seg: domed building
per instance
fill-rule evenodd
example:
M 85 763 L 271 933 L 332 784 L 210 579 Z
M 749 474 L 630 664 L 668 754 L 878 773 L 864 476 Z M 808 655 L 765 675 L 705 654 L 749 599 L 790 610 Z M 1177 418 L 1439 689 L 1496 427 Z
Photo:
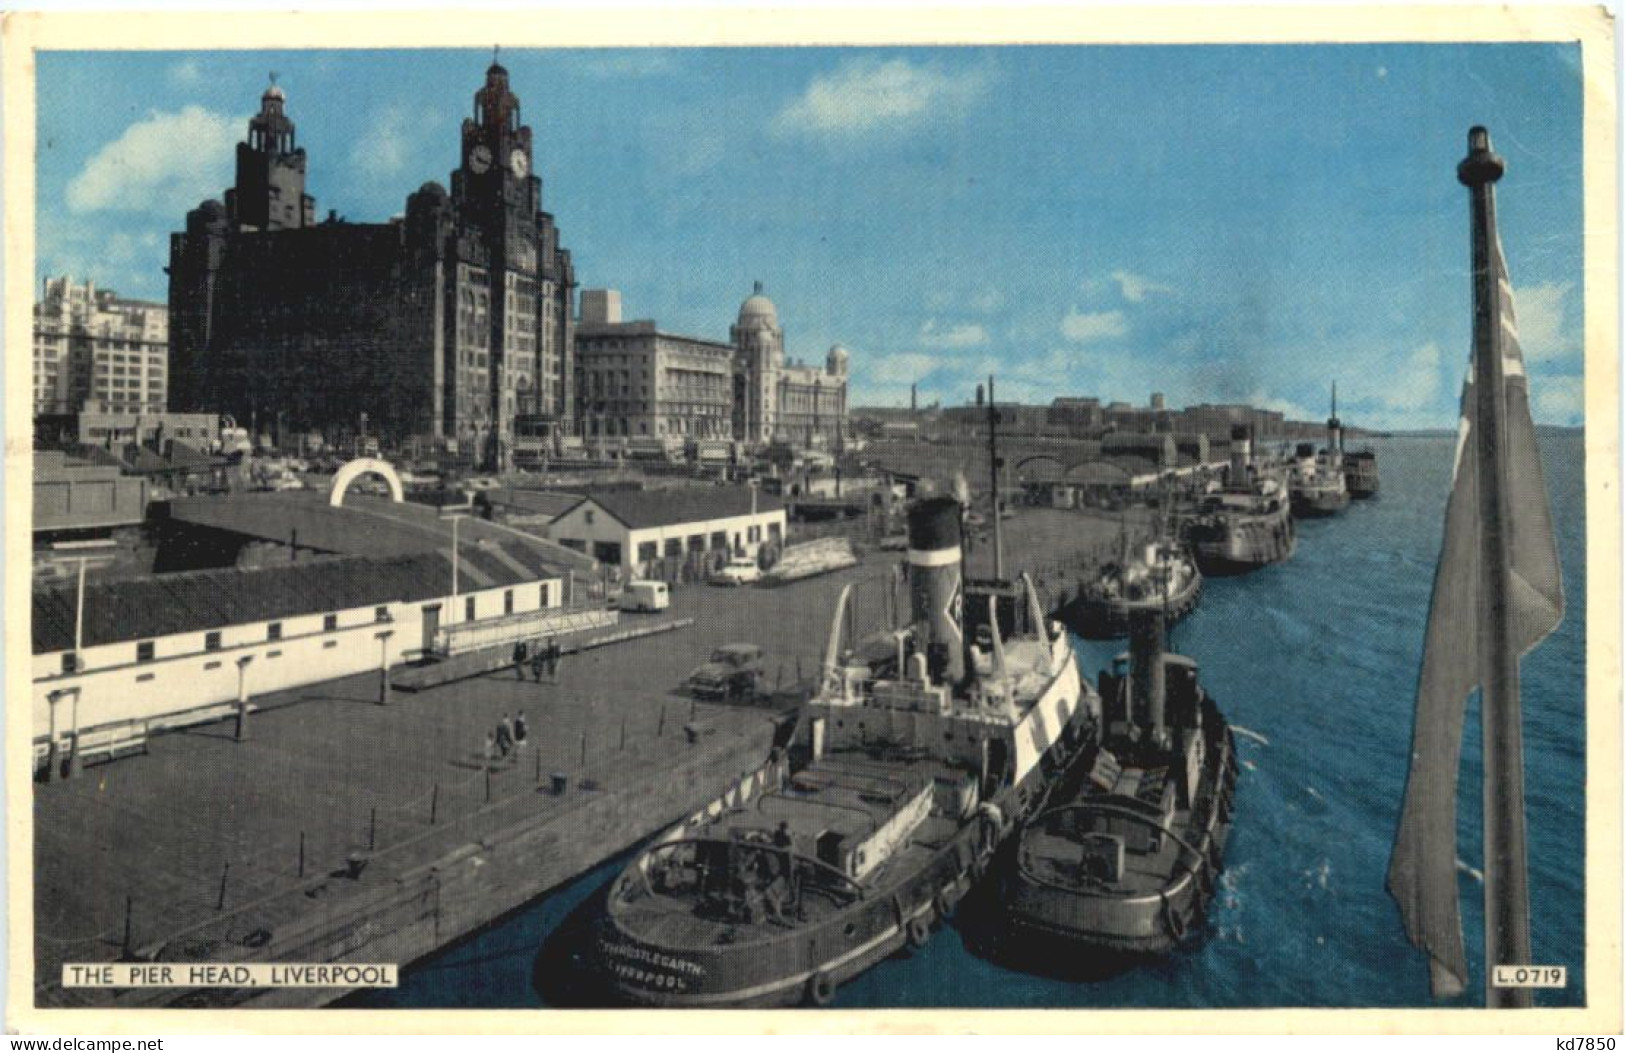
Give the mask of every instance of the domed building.
M 730 337 L 736 350 L 737 396 L 735 407 L 735 434 L 756 446 L 776 441 L 804 448 L 836 448 L 845 440 L 847 421 L 847 377 L 849 354 L 840 344 L 830 348 L 823 368 L 802 362 L 786 361 L 784 335 L 775 303 L 764 294 L 761 282 L 756 282 L 753 293 L 742 304 Z

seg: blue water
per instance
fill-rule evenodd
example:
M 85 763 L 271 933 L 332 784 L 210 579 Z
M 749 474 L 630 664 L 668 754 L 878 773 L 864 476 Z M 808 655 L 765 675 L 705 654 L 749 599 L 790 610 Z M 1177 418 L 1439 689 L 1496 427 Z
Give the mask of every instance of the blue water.
M 1417 672 L 1453 454 L 1453 439 L 1388 439 L 1376 445 L 1383 488 L 1378 500 L 1355 503 L 1343 517 L 1303 523 L 1294 560 L 1244 577 L 1212 581 L 1198 609 L 1174 631 L 1174 646 L 1202 663 L 1204 683 L 1233 722 L 1268 741 L 1237 736 L 1243 766 L 1235 826 L 1209 936 L 1196 949 L 1109 979 L 1084 983 L 1038 978 L 972 956 L 955 930 L 945 928 L 922 951 L 888 960 L 839 990 L 838 1006 L 1150 1007 L 1430 1006 L 1425 959 L 1408 945 L 1384 882 L 1405 776 Z M 1565 577 L 1567 613 L 1561 628 L 1524 662 L 1523 679 L 1534 961 L 1568 966 L 1569 988 L 1537 993 L 1537 1005 L 1581 1005 L 1584 1000 L 1585 588 L 1583 438 L 1574 432 L 1549 432 L 1541 440 Z M 354 1004 L 429 1007 L 518 1007 L 542 1005 L 532 980 L 537 946 L 571 909 L 618 870 L 617 860 L 408 971 L 399 990 L 371 994 Z M 1462 770 L 1460 860 L 1480 871 L 1480 752 L 1475 705 L 1469 721 Z M 1482 885 L 1466 872 L 1459 875 L 1472 984 L 1453 1005 L 1482 1005 Z M 1116 647 L 1079 642 L 1078 653 L 1091 680 Z

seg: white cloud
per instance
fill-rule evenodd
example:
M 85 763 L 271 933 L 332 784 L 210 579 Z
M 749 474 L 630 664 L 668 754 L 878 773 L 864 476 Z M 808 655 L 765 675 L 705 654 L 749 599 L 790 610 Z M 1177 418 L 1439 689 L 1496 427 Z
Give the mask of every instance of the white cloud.
M 235 144 L 246 122 L 193 105 L 173 113 L 155 112 L 126 128 L 122 135 L 98 151 L 69 183 L 65 195 L 71 212 L 124 211 L 162 214 L 174 220 L 209 196 L 217 195 L 230 179 Z
M 1140 303 L 1149 295 L 1156 293 L 1167 293 L 1173 291 L 1171 286 L 1150 279 L 1124 270 L 1113 271 L 1111 277 L 1118 285 L 1124 299 L 1131 303 Z
M 432 114 L 413 113 L 393 105 L 377 113 L 367 124 L 368 130 L 353 145 L 351 155 L 353 163 L 373 177 L 396 175 L 408 168 L 435 122 Z
M 1128 333 L 1128 323 L 1122 311 L 1116 310 L 1100 312 L 1083 312 L 1073 307 L 1061 321 L 1060 331 L 1067 340 L 1077 343 L 1087 343 L 1102 340 L 1120 338 Z
M 965 348 L 979 346 L 987 342 L 988 335 L 984 327 L 978 324 L 970 323 L 941 326 L 933 319 L 925 322 L 919 332 L 919 339 L 925 346 L 940 348 Z
M 802 96 L 787 104 L 774 119 L 773 126 L 780 133 L 848 134 L 911 124 L 934 112 L 963 109 L 985 90 L 989 78 L 980 70 L 950 74 L 934 66 L 916 64 L 904 58 L 888 59 L 862 58 L 847 61 L 831 72 L 815 76 Z
M 912 383 L 926 376 L 935 369 L 937 362 L 934 356 L 918 352 L 896 352 L 869 359 L 860 358 L 856 360 L 866 379 L 872 384 L 889 384 Z
M 1005 300 L 1002 291 L 997 289 L 986 289 L 971 297 L 970 306 L 975 310 L 982 313 L 992 313 L 1003 307 Z
M 1516 289 L 1514 295 L 1519 342 L 1527 359 L 1537 361 L 1554 359 L 1578 350 L 1578 342 L 1568 327 L 1568 297 L 1574 286 L 1570 281 L 1535 285 Z
M 1435 342 L 1428 342 L 1412 352 L 1402 365 L 1388 376 L 1382 402 L 1392 410 L 1418 410 L 1432 406 L 1441 395 L 1443 354 Z
M 197 61 L 193 59 L 187 59 L 168 67 L 167 76 L 171 83 L 183 87 L 189 87 L 201 84 L 203 80 L 202 72 Z
M 1317 414 L 1292 401 L 1267 394 L 1261 391 L 1256 391 L 1240 401 L 1259 409 L 1282 413 L 1287 420 L 1311 421 L 1319 419 Z
M 1533 417 L 1539 423 L 1573 426 L 1584 422 L 1584 378 L 1577 376 L 1565 376 L 1551 377 L 1538 376 L 1531 379 L 1531 392 L 1534 400 Z

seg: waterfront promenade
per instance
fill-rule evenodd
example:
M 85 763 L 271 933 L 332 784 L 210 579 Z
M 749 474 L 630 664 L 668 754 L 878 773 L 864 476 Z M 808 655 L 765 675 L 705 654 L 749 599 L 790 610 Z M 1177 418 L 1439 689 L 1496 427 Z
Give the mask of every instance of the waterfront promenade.
M 672 609 L 660 615 L 624 615 L 624 626 L 673 617 L 697 619 L 687 628 L 567 656 L 556 683 L 519 679 L 511 669 L 419 692 L 395 691 L 389 705 L 378 705 L 376 676 L 349 678 L 258 698 L 243 742 L 227 720 L 153 738 L 150 753 L 88 768 L 78 778 L 35 786 L 36 960 L 44 999 L 56 1005 L 82 998 L 53 987 L 61 962 L 112 959 L 129 950 L 184 960 L 244 957 L 274 939 L 281 960 L 283 933 L 302 931 L 471 844 L 489 846 L 519 828 L 547 829 L 559 847 L 542 855 L 558 872 L 533 877 L 535 895 L 649 835 L 711 797 L 764 758 L 774 710 L 791 706 L 816 675 L 838 590 L 855 581 L 861 633 L 881 628 L 895 602 L 884 595 L 899 553 L 874 552 L 850 570 L 773 589 L 696 586 L 675 590 Z M 1065 564 L 1116 540 L 1116 519 L 1029 509 L 1004 524 L 1011 571 L 1034 565 L 1053 585 Z M 736 640 L 762 644 L 770 699 L 752 707 L 696 704 L 683 692 L 682 679 L 718 645 Z M 531 742 L 487 773 L 481 751 L 487 729 L 523 709 Z M 462 908 L 480 924 L 513 907 L 508 890 Z M 986 573 L 987 545 L 972 549 L 972 573 Z M 443 928 L 436 913 L 435 939 L 454 938 L 459 926 Z M 563 795 L 551 788 L 555 772 L 569 781 Z

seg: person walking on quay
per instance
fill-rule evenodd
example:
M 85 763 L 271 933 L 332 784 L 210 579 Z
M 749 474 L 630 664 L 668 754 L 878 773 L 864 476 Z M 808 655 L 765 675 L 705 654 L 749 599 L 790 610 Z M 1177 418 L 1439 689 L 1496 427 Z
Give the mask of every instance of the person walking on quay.
M 496 736 L 494 731 L 488 730 L 486 733 L 483 745 L 483 760 L 484 766 L 488 771 L 491 766 L 496 753 Z
M 524 711 L 520 709 L 517 713 L 513 722 L 513 737 L 516 748 L 524 747 L 528 739 L 528 726 Z
M 494 733 L 496 746 L 503 758 L 507 758 L 513 746 L 512 724 L 507 713 L 503 713 L 500 721 L 496 727 Z
M 528 648 L 525 641 L 521 640 L 514 644 L 512 656 L 517 678 L 522 681 L 524 680 L 525 668 L 528 656 Z
M 530 661 L 532 673 L 536 682 L 541 683 L 543 679 L 543 671 L 547 661 L 547 652 L 545 648 L 539 645 L 532 655 Z

